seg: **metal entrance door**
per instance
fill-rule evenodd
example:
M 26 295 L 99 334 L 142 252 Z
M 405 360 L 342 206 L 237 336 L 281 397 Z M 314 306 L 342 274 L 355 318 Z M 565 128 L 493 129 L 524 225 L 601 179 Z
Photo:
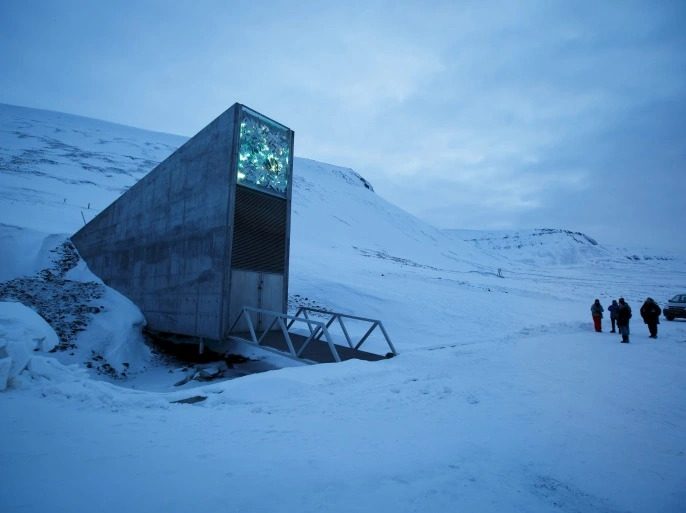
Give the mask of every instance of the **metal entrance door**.
M 285 313 L 283 280 L 283 274 L 279 274 L 233 269 L 232 274 L 230 297 L 230 313 L 229 326 L 233 323 L 245 306 L 266 310 Z M 266 329 L 265 322 L 271 322 L 271 319 L 264 319 L 262 314 L 257 312 L 250 312 L 251 318 L 255 327 L 260 330 Z M 247 320 L 240 319 L 235 329 L 240 330 L 248 330 Z

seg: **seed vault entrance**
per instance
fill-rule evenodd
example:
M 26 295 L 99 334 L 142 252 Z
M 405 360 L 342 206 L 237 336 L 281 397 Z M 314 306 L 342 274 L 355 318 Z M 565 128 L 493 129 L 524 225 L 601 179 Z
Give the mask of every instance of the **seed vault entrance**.
M 92 271 L 108 285 L 122 293 L 137 305 L 145 316 L 149 330 L 194 337 L 202 344 L 203 339 L 219 340 L 236 339 L 293 357 L 313 362 L 338 361 L 349 358 L 378 359 L 383 357 L 361 351 L 360 347 L 377 325 L 382 330 L 392 354 L 397 354 L 379 321 L 358 318 L 372 323 L 369 332 L 354 344 L 345 330 L 343 319 L 355 317 L 336 314 L 327 322 L 312 320 L 305 311 L 293 316 L 287 315 L 294 132 L 238 102 L 198 133 L 72 236 L 73 243 Z M 328 329 L 335 320 L 345 332 L 346 346 L 336 345 Z M 305 326 L 309 334 L 288 332 L 291 326 Z
M 74 235 L 72 241 L 93 272 L 109 285 L 125 295 L 141 309 L 151 330 L 222 341 L 245 306 L 286 312 L 287 303 L 294 134 L 292 130 L 243 105 L 235 104 L 188 141 Z
M 244 306 L 251 305 L 259 309 L 273 311 L 281 311 L 283 291 L 283 275 L 239 270 L 232 270 L 231 300 L 231 310 L 240 312 Z M 264 329 L 266 320 L 263 315 L 252 311 L 250 315 L 253 326 L 260 331 Z M 248 331 L 248 324 L 246 319 L 239 319 L 237 329 L 244 331 Z

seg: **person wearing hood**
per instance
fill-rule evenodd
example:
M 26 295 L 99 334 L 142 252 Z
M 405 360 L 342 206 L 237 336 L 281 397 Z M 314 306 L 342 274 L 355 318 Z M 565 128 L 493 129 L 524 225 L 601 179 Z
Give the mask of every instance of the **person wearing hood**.
M 629 321 L 632 316 L 631 308 L 621 296 L 618 301 L 618 306 L 615 311 L 616 317 L 616 322 L 618 331 L 622 336 L 622 343 L 629 343 L 629 336 L 630 332 L 629 327 Z
M 642 306 L 640 312 L 645 324 L 647 324 L 650 332 L 650 338 L 656 339 L 658 330 L 657 326 L 659 323 L 659 317 L 661 313 L 661 309 L 657 303 L 652 298 L 648 297 Z
M 612 329 L 611 328 L 611 333 L 615 333 L 616 331 L 616 310 L 618 306 L 617 300 L 612 300 L 612 304 L 606 309 L 610 312 L 611 325 Z
M 602 306 L 599 301 L 599 299 L 595 299 L 595 300 L 591 307 L 591 311 L 595 329 L 596 332 L 602 332 L 602 320 L 604 308 Z

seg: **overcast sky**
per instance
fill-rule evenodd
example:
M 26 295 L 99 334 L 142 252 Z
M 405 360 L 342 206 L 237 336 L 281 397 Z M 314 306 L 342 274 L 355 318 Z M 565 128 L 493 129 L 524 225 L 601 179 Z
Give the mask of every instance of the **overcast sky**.
M 370 181 L 381 196 L 437 227 L 484 229 L 561 228 L 584 232 L 601 243 L 686 250 L 686 1 L 412 1 L 281 2 L 261 1 L 30 1 L 0 0 L 0 102 L 83 115 L 157 131 L 192 136 L 235 102 L 243 103 L 295 130 L 295 155 L 353 168 Z

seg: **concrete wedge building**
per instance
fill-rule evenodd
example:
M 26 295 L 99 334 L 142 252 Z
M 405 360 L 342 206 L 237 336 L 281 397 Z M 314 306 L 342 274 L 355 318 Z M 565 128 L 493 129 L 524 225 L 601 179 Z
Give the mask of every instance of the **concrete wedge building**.
M 238 103 L 218 117 L 110 205 L 72 237 L 73 243 L 92 271 L 106 283 L 132 300 L 143 312 L 151 330 L 219 340 L 223 340 L 245 306 L 285 313 L 287 306 L 294 132 L 288 128 Z M 257 314 L 252 322 L 259 327 L 260 319 Z

